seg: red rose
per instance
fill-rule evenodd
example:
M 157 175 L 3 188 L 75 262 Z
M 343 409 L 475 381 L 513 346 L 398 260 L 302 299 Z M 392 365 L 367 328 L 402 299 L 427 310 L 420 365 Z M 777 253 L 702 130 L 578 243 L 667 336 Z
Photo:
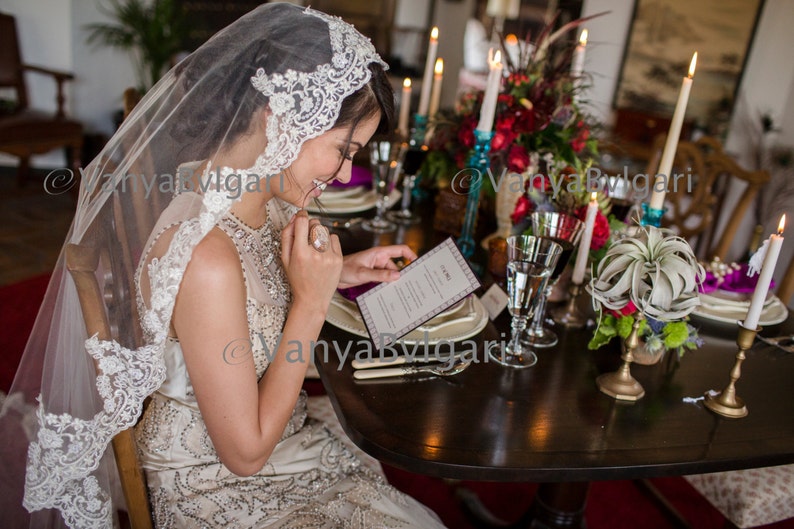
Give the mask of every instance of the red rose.
M 514 144 L 509 150 L 507 158 L 507 164 L 508 170 L 518 173 L 523 173 L 529 165 L 529 155 L 525 148 L 519 145 Z
M 636 307 L 633 302 L 629 300 L 628 304 L 623 308 L 619 310 L 607 309 L 607 312 L 617 317 L 632 315 L 636 311 Z
M 475 144 L 474 131 L 476 124 L 474 117 L 470 117 L 463 120 L 460 127 L 458 135 L 458 140 L 462 146 L 468 149 L 473 148 Z
M 531 175 L 531 186 L 545 193 L 552 189 L 552 185 L 551 181 L 548 176 L 540 173 Z
M 609 238 L 610 234 L 609 222 L 605 215 L 599 210 L 596 213 L 591 242 L 590 246 L 590 250 L 598 250 L 606 243 Z M 587 206 L 583 206 L 576 210 L 576 217 L 584 222 L 586 216 Z
M 515 209 L 511 215 L 511 219 L 514 225 L 520 222 L 529 215 L 533 208 L 533 204 L 532 203 L 527 196 L 522 194 L 518 200 Z

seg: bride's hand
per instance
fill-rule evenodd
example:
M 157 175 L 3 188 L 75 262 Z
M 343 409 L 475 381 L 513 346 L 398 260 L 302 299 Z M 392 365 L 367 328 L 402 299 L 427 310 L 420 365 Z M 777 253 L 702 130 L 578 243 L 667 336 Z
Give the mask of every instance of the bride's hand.
M 406 245 L 392 245 L 372 248 L 345 256 L 339 284 L 339 288 L 347 288 L 370 282 L 380 282 L 393 281 L 399 279 L 399 270 L 393 259 L 401 258 L 406 261 L 411 261 L 417 258 L 416 254 Z
M 331 298 L 339 283 L 343 262 L 339 237 L 331 233 L 328 248 L 324 253 L 317 250 L 309 243 L 309 232 L 313 225 L 319 225 L 319 221 L 308 218 L 306 211 L 300 211 L 290 221 L 282 232 L 282 260 L 291 289 L 293 300 L 293 306 L 302 306 L 321 311 L 324 316 Z

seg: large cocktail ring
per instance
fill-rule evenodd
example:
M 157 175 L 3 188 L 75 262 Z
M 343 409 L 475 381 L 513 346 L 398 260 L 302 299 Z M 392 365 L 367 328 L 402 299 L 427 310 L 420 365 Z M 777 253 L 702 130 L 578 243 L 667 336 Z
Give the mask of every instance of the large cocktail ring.
M 320 252 L 324 252 L 329 248 L 330 242 L 330 232 L 324 225 L 316 224 L 310 228 L 309 235 L 309 242 L 316 251 Z

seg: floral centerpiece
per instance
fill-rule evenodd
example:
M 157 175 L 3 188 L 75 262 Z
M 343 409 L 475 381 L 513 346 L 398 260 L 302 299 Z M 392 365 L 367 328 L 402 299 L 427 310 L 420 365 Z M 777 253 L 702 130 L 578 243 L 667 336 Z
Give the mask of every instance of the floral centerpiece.
M 674 350 L 681 354 L 688 349 L 694 349 L 701 345 L 696 329 L 688 323 L 688 314 L 699 305 L 698 289 L 705 277 L 705 270 L 698 262 L 689 244 L 669 230 L 647 226 L 638 229 L 638 235 L 617 240 L 608 250 L 601 261 L 589 290 L 601 309 L 599 325 L 589 343 L 589 349 L 597 349 L 617 336 L 625 340 L 631 332 L 635 323 L 639 319 L 638 333 L 650 355 L 657 358 L 666 350 Z
M 529 35 L 515 64 L 510 59 L 510 54 L 503 52 L 507 74 L 498 100 L 494 121 L 494 134 L 490 147 L 491 167 L 520 174 L 532 168 L 532 161 L 540 154 L 549 154 L 555 166 L 572 167 L 581 175 L 597 154 L 597 143 L 592 131 L 594 123 L 578 99 L 583 83 L 571 75 L 571 64 L 576 42 L 561 39 L 590 17 L 572 21 L 553 32 L 554 21 L 541 31 L 536 42 L 529 42 Z M 422 172 L 441 185 L 445 185 L 450 177 L 464 167 L 475 142 L 474 135 L 484 94 L 481 90 L 463 94 L 457 102 L 453 113 L 434 116 L 432 124 L 434 131 L 430 144 L 430 151 Z

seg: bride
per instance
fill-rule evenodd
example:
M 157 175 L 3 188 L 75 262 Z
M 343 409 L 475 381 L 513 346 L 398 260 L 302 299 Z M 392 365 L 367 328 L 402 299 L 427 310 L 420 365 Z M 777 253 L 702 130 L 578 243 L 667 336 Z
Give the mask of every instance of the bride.
M 84 171 L 78 210 L 67 242 L 98 248 L 101 257 L 97 277 L 105 293 L 114 341 L 86 337 L 74 288 L 59 261 L 17 377 L 1 412 L 3 507 L 12 502 L 7 521 L 37 527 L 64 523 L 71 527 L 109 527 L 120 502 L 109 444 L 114 434 L 135 424 L 147 397 L 151 397 L 135 433 L 157 527 L 443 527 L 437 517 L 421 504 L 395 490 L 365 465 L 324 424 L 307 417 L 306 398 L 301 386 L 334 289 L 375 281 L 389 281 L 400 277 L 392 258 L 416 258 L 406 246 L 386 246 L 343 257 L 338 239 L 301 210 L 333 180 L 349 181 L 353 156 L 375 133 L 389 131 L 394 98 L 381 61 L 370 42 L 343 21 L 313 10 L 278 3 L 261 6 L 231 25 L 174 68 L 144 98 L 102 152 Z

